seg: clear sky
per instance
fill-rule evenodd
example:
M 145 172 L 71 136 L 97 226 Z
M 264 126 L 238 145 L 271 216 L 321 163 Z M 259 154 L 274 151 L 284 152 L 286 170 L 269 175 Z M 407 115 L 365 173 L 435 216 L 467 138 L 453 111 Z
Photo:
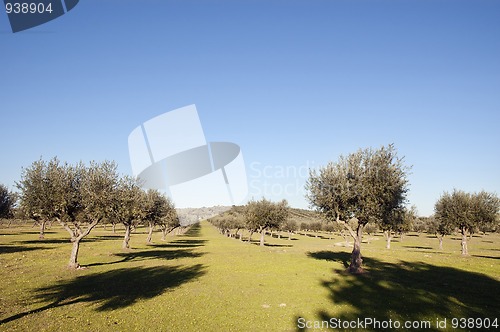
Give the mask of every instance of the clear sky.
M 246 164 L 251 197 L 287 198 L 292 206 L 307 207 L 303 188 L 308 168 L 321 166 L 359 148 L 394 143 L 412 169 L 409 200 L 424 215 L 432 214 L 434 203 L 441 193 L 456 188 L 468 191 L 500 191 L 500 2 L 492 0 L 344 0 L 175 0 L 82 0 L 71 12 L 51 22 L 23 32 L 11 33 L 6 13 L 0 12 L 0 182 L 12 188 L 22 169 L 41 157 L 48 159 L 54 156 L 69 162 L 111 159 L 117 161 L 121 172 L 131 174 L 126 137 L 136 126 L 157 115 L 195 103 L 208 141 L 232 141 L 240 145 Z

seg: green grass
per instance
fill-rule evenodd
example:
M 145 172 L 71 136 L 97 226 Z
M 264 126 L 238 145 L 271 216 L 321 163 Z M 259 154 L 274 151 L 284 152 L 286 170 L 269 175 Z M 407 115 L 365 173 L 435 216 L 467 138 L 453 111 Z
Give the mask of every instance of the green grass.
M 344 320 L 371 317 L 381 320 L 429 320 L 435 324 L 436 318 L 447 318 L 450 331 L 450 320 L 455 317 L 480 317 L 499 318 L 500 272 L 500 238 L 498 234 L 473 237 L 469 244 L 470 257 L 460 257 L 460 240 L 451 236 L 445 239 L 443 251 L 437 250 L 438 240 L 431 236 L 412 234 L 405 236 L 402 242 L 395 238 L 390 251 L 385 249 L 385 240 L 381 235 L 365 237 L 362 250 L 367 274 L 355 276 L 343 273 L 352 249 L 343 246 L 344 240 L 339 237 L 294 235 L 292 240 L 266 237 L 267 246 L 262 247 L 222 236 L 208 222 L 203 222 L 182 235 L 169 237 L 167 242 L 160 241 L 160 233 L 155 233 L 153 245 L 145 245 L 145 229 L 138 229 L 131 239 L 132 250 L 121 251 L 121 229 L 114 235 L 111 230 L 95 229 L 81 245 L 79 261 L 85 269 L 69 271 L 66 267 L 71 246 L 64 231 L 55 225 L 47 232 L 45 240 L 39 241 L 36 229 L 20 225 L 0 228 L 0 275 L 3 281 L 0 299 L 0 330 L 17 331 L 35 330 L 44 331 L 121 331 L 125 330 L 150 331 L 297 331 L 297 318 L 302 317 L 308 320 L 327 320 L 333 317 Z

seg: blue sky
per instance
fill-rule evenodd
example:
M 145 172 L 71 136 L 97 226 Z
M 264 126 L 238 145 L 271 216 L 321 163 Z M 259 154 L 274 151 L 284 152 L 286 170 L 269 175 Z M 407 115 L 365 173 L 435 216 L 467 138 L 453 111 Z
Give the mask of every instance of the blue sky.
M 111 159 L 116 160 L 122 173 L 130 174 L 127 137 L 136 126 L 157 115 L 187 105 L 196 104 L 207 140 L 233 142 L 241 145 L 249 179 L 250 197 L 287 198 L 292 206 L 307 207 L 303 187 L 308 166 L 317 167 L 359 148 L 394 143 L 412 169 L 409 200 L 424 215 L 432 214 L 434 203 L 442 192 L 457 188 L 469 191 L 487 190 L 500 193 L 500 132 L 500 2 L 491 0 L 372 0 L 368 1 L 346 0 L 238 1 L 82 0 L 72 11 L 54 21 L 26 31 L 12 34 L 6 14 L 0 13 L 0 103 L 2 152 L 0 156 L 0 182 L 12 187 L 20 177 L 21 169 L 42 156 L 45 160 L 55 156 L 70 162 Z

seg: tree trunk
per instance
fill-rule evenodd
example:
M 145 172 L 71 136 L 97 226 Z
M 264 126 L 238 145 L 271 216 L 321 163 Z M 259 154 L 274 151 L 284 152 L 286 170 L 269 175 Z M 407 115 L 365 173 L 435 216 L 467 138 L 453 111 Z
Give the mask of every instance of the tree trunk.
M 80 236 L 76 238 L 72 238 L 71 240 L 73 245 L 72 244 L 72 249 L 68 267 L 71 268 L 75 269 L 80 267 L 79 263 L 77 261 L 79 249 L 79 245 L 81 240 Z
M 123 242 L 122 247 L 122 249 L 128 249 L 129 247 L 129 243 L 131 230 L 131 226 L 132 225 L 129 224 L 125 225 L 125 233 Z
M 391 232 L 389 231 L 384 231 L 384 235 L 386 238 L 386 249 L 390 249 L 391 245 L 392 235 L 391 237 Z
M 166 241 L 167 229 L 165 226 L 163 229 L 162 227 L 162 236 L 161 240 L 164 241 Z
M 150 222 L 149 225 L 149 230 L 147 239 L 147 243 L 150 244 L 152 243 L 152 236 L 154 228 L 154 223 Z
M 291 240 L 291 231 L 288 231 L 288 240 Z
M 278 239 L 281 239 L 281 232 L 278 232 Z
M 439 244 L 439 250 L 443 250 L 443 236 L 438 236 Z
M 100 218 L 94 220 L 89 224 L 85 230 L 82 230 L 77 224 L 73 222 L 74 228 L 73 230 L 67 223 L 62 221 L 58 219 L 58 220 L 64 228 L 70 234 L 71 240 L 73 244 L 70 258 L 69 263 L 69 268 L 79 268 L 80 266 L 77 261 L 78 257 L 79 247 L 80 241 L 89 234 L 94 227 L 99 223 L 101 219 Z
M 265 233 L 265 229 L 264 229 L 259 233 L 261 233 L 260 240 L 260 246 L 264 246 L 264 239 Z
M 115 233 L 116 233 L 116 224 L 114 223 L 112 223 L 112 232 Z
M 465 228 L 462 228 L 461 230 L 462 234 L 461 247 L 462 254 L 463 256 L 467 256 L 468 255 L 467 238 L 467 232 Z
M 40 229 L 39 238 L 40 240 L 44 239 L 44 235 L 46 223 L 46 221 L 42 220 L 40 223 Z
M 351 261 L 348 270 L 351 273 L 363 273 L 362 262 L 361 247 L 362 235 L 363 225 L 359 224 L 357 228 L 357 231 L 354 238 L 354 245 L 351 257 Z
M 248 237 L 248 242 L 251 243 L 251 238 L 254 232 L 255 231 L 250 231 L 249 238 Z
M 240 233 L 239 234 L 239 240 L 242 241 L 243 241 L 242 233 L 244 233 L 242 232 Z

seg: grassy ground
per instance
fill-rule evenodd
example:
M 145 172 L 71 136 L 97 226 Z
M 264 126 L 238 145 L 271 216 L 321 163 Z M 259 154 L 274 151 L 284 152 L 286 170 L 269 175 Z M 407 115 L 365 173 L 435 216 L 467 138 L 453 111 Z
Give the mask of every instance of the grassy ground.
M 366 236 L 362 250 L 367 273 L 359 276 L 347 275 L 343 272 L 349 259 L 350 248 L 343 245 L 344 240 L 339 237 L 294 235 L 292 240 L 266 237 L 267 246 L 263 247 L 224 237 L 210 224 L 202 222 L 183 235 L 172 237 L 166 242 L 160 241 L 160 234 L 155 233 L 155 245 L 145 245 L 145 229 L 140 229 L 131 237 L 132 250 L 121 251 L 121 228 L 116 235 L 109 230 L 97 229 L 82 243 L 79 261 L 86 269 L 73 271 L 66 268 L 71 246 L 63 230 L 56 226 L 48 231 L 44 241 L 37 240 L 37 231 L 28 225 L 0 229 L 0 275 L 2 282 L 0 297 L 0 330 L 17 331 L 109 331 L 298 331 L 297 322 L 328 320 L 332 318 L 347 320 L 374 318 L 380 320 L 429 320 L 436 331 L 436 319 L 447 319 L 447 329 L 451 330 L 451 318 L 474 317 L 500 318 L 500 264 L 500 235 L 474 236 L 469 245 L 470 257 L 460 257 L 460 240 L 453 237 L 445 239 L 443 251 L 437 250 L 438 242 L 433 236 L 411 234 L 393 242 L 391 250 L 386 250 L 383 236 Z

